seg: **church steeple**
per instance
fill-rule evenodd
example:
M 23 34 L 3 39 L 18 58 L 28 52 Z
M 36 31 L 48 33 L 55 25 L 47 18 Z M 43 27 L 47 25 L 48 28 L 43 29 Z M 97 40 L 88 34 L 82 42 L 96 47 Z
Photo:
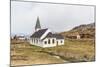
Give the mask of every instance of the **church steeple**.
M 41 29 L 39 18 L 40 17 L 37 17 L 36 26 L 35 27 L 35 31 L 37 31 Z

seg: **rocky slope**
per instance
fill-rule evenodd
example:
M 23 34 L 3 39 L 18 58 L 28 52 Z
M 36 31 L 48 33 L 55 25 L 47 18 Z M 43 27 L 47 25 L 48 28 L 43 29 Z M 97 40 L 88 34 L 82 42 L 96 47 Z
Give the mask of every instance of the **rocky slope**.
M 75 35 L 80 34 L 84 34 L 90 37 L 90 38 L 94 38 L 95 36 L 95 23 L 91 23 L 89 24 L 84 24 L 77 26 L 73 28 L 69 31 L 62 32 L 61 34 L 65 37 L 69 35 Z

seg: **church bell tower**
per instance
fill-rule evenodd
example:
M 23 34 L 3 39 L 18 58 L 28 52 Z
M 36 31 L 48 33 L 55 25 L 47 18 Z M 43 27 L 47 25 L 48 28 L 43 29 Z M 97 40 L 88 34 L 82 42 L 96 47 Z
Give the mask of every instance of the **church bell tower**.
M 35 31 L 37 31 L 41 29 L 39 18 L 38 16 L 37 19 L 35 27 Z

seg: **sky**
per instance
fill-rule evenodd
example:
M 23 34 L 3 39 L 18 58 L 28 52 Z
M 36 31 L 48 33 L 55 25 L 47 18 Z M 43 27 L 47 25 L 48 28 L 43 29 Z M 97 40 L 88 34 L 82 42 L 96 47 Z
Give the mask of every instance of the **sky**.
M 94 18 L 95 17 L 94 14 L 94 7 L 92 6 L 75 5 L 72 5 L 58 4 L 43 3 L 31 2 L 25 2 L 15 1 L 11 1 L 11 34 L 32 34 L 35 30 L 34 31 L 35 27 L 36 21 L 38 16 L 39 18 L 42 29 L 47 28 L 48 28 L 53 32 L 62 32 L 67 31 L 71 29 L 76 26 L 83 24 L 87 24 L 92 23 L 95 21 Z

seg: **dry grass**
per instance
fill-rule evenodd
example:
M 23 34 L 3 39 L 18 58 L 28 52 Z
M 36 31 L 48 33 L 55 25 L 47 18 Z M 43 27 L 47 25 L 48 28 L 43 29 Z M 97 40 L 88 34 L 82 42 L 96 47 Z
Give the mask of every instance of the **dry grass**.
M 53 47 L 51 48 L 43 48 L 31 45 L 29 43 L 25 42 L 18 43 L 18 41 L 16 44 L 16 40 L 14 43 L 14 40 L 11 44 L 11 65 L 25 65 L 40 64 L 45 64 L 58 63 L 62 63 L 66 61 L 67 62 L 73 62 L 88 61 L 94 61 L 95 59 L 95 52 L 94 47 L 95 49 L 94 45 L 95 45 L 93 40 L 66 40 L 65 43 L 65 45 Z M 55 57 L 54 55 L 56 55 L 60 57 L 60 58 Z
M 95 58 L 95 51 L 94 42 L 91 40 L 66 40 L 65 43 L 65 45 L 51 48 L 45 48 L 45 51 L 49 51 L 50 52 L 58 55 L 61 56 L 68 61 L 73 62 L 87 61 L 94 61 L 95 60 L 94 56 Z

